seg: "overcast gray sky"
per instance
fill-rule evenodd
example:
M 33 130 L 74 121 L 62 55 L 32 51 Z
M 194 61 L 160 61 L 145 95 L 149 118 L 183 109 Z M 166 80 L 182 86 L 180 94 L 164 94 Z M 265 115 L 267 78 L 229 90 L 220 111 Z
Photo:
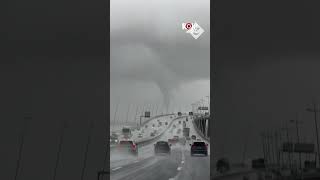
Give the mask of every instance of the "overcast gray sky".
M 158 112 L 165 111 L 165 104 L 169 104 L 169 111 L 190 110 L 192 103 L 206 97 L 210 94 L 210 41 L 210 17 L 209 0 L 201 0 L 196 2 L 188 0 L 165 0 L 161 1 L 139 0 L 134 1 L 128 0 L 112 0 L 110 9 L 111 45 L 110 79 L 111 93 L 111 106 L 110 113 L 112 125 L 115 112 L 115 107 L 119 104 L 117 119 L 124 121 L 130 104 L 129 117 L 134 116 L 137 107 L 140 107 L 146 104 L 158 104 Z M 189 21 L 198 23 L 205 31 L 197 40 L 181 29 L 181 23 Z

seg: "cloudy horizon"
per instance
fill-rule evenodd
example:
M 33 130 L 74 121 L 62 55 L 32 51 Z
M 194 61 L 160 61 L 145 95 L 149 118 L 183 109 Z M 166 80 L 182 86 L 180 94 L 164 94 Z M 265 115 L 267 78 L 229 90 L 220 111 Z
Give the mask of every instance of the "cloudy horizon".
M 114 118 L 116 106 L 118 105 L 121 112 L 117 114 L 117 119 L 125 120 L 128 112 L 130 117 L 134 116 L 136 110 L 148 104 L 158 106 L 158 112 L 186 111 L 191 110 L 191 104 L 204 98 L 210 94 L 210 19 L 209 17 L 210 11 L 209 7 L 210 1 L 206 0 L 202 0 L 195 4 L 191 1 L 153 1 L 141 0 L 132 2 L 127 0 L 114 1 L 111 1 L 110 33 L 111 39 L 110 84 L 111 92 L 110 111 L 111 125 Z M 195 21 L 206 31 L 196 40 L 181 29 L 181 23 L 190 21 Z M 127 3 L 127 7 L 122 5 Z

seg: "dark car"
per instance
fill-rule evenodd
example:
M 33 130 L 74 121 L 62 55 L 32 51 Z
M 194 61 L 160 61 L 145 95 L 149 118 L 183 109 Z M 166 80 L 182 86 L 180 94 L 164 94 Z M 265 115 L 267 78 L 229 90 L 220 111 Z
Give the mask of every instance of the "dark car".
M 159 141 L 155 144 L 154 145 L 154 150 L 155 154 L 157 154 L 164 153 L 169 154 L 171 153 L 171 149 L 169 143 L 165 141 Z
M 222 158 L 218 160 L 216 166 L 216 170 L 221 173 L 224 173 L 230 170 L 230 164 L 228 160 L 229 159 L 223 158 Z
M 194 135 L 192 135 L 191 138 L 192 140 L 196 140 L 196 136 Z
M 191 148 L 191 151 L 190 152 L 192 157 L 194 154 L 202 154 L 206 156 L 208 155 L 208 144 L 207 144 L 204 142 L 195 142 L 192 144 L 190 144 Z
M 137 144 L 136 144 L 131 140 L 121 140 L 118 145 L 118 150 L 121 152 L 128 152 L 134 155 L 138 155 L 138 148 Z

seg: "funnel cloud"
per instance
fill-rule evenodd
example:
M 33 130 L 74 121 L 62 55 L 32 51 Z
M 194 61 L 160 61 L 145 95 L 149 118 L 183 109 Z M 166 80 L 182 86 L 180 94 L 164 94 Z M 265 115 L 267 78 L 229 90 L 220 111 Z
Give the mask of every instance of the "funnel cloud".
M 128 0 L 121 0 L 119 1 L 111 1 L 111 60 L 110 64 L 111 68 L 111 113 L 113 108 L 112 105 L 118 102 L 125 104 L 133 103 L 142 105 L 146 102 L 153 104 L 161 104 L 166 107 L 164 111 L 169 111 L 175 109 L 182 109 L 203 97 L 209 95 L 210 57 L 209 47 L 210 32 L 209 5 L 210 1 L 206 0 L 199 1 L 195 6 L 194 1 L 172 1 L 166 0 L 159 2 L 143 0 L 133 2 Z M 185 33 L 181 28 L 181 23 L 187 21 L 196 21 L 206 31 L 197 40 L 193 39 L 191 35 Z M 196 93 L 184 87 L 194 86 L 200 81 L 205 82 L 206 85 L 198 88 L 207 89 L 206 93 L 202 94 L 203 90 Z M 188 94 L 188 96 L 183 98 L 176 98 L 178 94 Z M 149 88 L 144 88 L 137 84 L 144 84 Z M 123 6 L 124 2 L 128 6 Z M 187 104 L 185 99 L 188 99 Z

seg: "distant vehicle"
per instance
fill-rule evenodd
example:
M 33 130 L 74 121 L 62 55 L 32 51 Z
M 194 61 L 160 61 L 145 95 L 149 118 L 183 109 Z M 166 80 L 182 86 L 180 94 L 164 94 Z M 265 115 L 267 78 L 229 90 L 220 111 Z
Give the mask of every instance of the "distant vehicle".
M 145 128 L 148 128 L 148 125 L 145 125 Z
M 153 124 L 152 127 L 155 127 L 155 124 Z
M 138 138 L 142 138 L 143 137 L 141 133 L 138 135 Z
M 134 155 L 138 155 L 138 147 L 136 143 L 135 143 L 131 140 L 121 140 L 118 145 L 118 150 L 124 152 L 128 152 Z
M 186 126 L 186 121 L 183 121 L 183 128 L 187 127 Z
M 194 135 L 192 135 L 191 138 L 192 140 L 196 140 L 196 136 Z
M 185 137 L 189 137 L 190 128 L 183 128 L 183 136 Z
M 179 124 L 181 124 L 181 121 L 179 121 Z
M 131 129 L 127 127 L 123 127 L 122 132 L 123 136 L 126 138 L 130 138 L 132 136 Z
M 118 137 L 112 136 L 110 138 L 110 144 L 117 144 L 118 142 Z
M 186 117 L 186 121 L 188 122 L 188 117 Z
M 168 125 L 168 122 L 165 122 L 165 125 Z
M 209 115 L 209 113 L 207 112 L 205 112 L 205 115 Z
M 191 140 L 191 138 L 190 137 L 186 137 L 186 140 Z
M 189 112 L 189 116 L 192 116 L 193 114 L 193 112 Z
M 201 139 L 196 139 L 197 141 L 201 141 Z
M 183 114 L 180 112 L 178 112 L 178 116 L 181 116 Z
M 155 133 L 154 132 L 151 132 L 150 136 L 153 136 L 151 137 L 155 136 Z
M 193 144 L 190 144 L 191 148 L 190 154 L 191 154 L 192 157 L 195 154 L 202 154 L 206 156 L 208 155 L 208 144 L 207 144 L 203 142 L 193 142 Z
M 164 153 L 169 154 L 171 153 L 171 149 L 169 143 L 165 141 L 159 141 L 155 144 L 154 145 L 154 151 L 156 155 L 160 153 Z
M 176 128 L 176 125 L 174 123 L 173 128 Z
M 230 164 L 228 160 L 229 159 L 223 158 L 222 158 L 218 160 L 216 164 L 216 170 L 221 173 L 225 173 L 230 170 Z
M 180 139 L 176 136 L 175 135 L 172 139 L 168 139 L 168 143 L 171 145 L 172 144 L 176 144 L 179 140 Z

